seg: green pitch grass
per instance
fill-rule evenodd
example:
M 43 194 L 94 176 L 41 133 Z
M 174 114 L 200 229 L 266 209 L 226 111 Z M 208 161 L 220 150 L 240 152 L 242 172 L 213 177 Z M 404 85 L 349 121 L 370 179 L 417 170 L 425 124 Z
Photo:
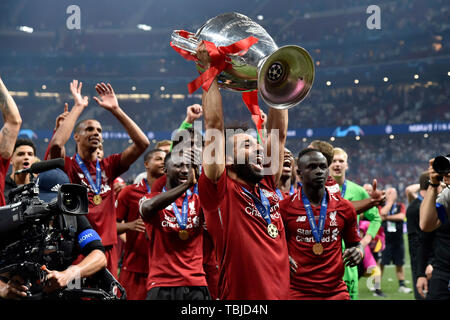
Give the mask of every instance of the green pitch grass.
M 395 265 L 388 265 L 384 267 L 384 272 L 382 278 L 381 286 L 381 290 L 388 296 L 384 297 L 373 296 L 373 293 L 368 289 L 367 284 L 368 277 L 361 277 L 359 280 L 359 300 L 414 300 L 414 293 L 412 292 L 408 294 L 398 292 L 398 280 L 396 276 L 395 269 Z M 413 289 L 413 285 L 411 276 L 411 272 L 409 250 L 408 245 L 407 236 L 408 235 L 404 234 L 405 252 L 405 263 L 404 267 L 405 279 L 405 285 L 409 288 Z

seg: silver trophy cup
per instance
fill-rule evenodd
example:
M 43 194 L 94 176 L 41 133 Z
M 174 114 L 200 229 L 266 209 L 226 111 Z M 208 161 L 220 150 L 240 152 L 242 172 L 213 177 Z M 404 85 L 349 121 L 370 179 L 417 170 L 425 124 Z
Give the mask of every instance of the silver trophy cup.
M 251 46 L 244 55 L 228 55 L 233 68 L 222 71 L 218 77 L 219 85 L 230 90 L 240 92 L 258 90 L 263 100 L 271 107 L 278 109 L 288 109 L 300 103 L 308 94 L 312 86 L 314 78 L 314 63 L 308 52 L 299 46 L 290 45 L 279 48 L 264 28 L 244 15 L 235 12 L 222 14 L 208 20 L 195 34 L 191 33 L 186 37 L 185 32 L 181 35 L 182 30 L 175 30 L 172 34 L 172 45 L 185 50 L 195 55 L 197 45 L 203 40 L 210 41 L 218 47 L 230 45 L 249 36 L 253 36 L 259 39 L 257 43 Z M 197 69 L 201 72 L 205 71 L 197 63 Z

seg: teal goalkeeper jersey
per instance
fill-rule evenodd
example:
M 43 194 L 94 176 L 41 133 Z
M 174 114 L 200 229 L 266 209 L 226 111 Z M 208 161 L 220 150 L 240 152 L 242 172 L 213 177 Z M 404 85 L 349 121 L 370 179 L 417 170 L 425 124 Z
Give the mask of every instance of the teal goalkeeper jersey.
M 363 200 L 369 198 L 367 191 L 362 187 L 355 183 L 351 181 L 346 179 L 345 181 L 346 187 L 345 194 L 342 194 L 343 186 L 340 186 L 341 195 L 346 199 L 350 201 L 356 201 Z M 374 239 L 381 225 L 382 221 L 377 207 L 372 207 L 372 208 L 364 212 L 364 217 L 371 222 L 370 223 L 367 233 L 373 237 Z M 359 213 L 358 215 L 358 225 L 359 223 Z

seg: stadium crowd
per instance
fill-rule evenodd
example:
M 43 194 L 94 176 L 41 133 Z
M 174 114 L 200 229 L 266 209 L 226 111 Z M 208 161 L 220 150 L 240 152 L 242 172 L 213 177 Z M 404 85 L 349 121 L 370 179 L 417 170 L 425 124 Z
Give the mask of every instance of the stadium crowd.
M 0 102 L 6 130 L 0 132 L 1 178 L 14 187 L 30 181 L 16 181 L 15 171 L 31 165 L 30 161 L 64 158 L 64 170 L 71 182 L 85 185 L 88 189 L 92 235 L 104 243 L 96 244 L 95 270 L 106 266 L 126 289 L 128 299 L 224 299 L 358 299 L 358 280 L 362 275 L 375 277 L 374 295 L 385 297 L 380 286 L 383 267 L 392 262 L 396 265 L 400 293 L 410 293 L 413 288 L 417 299 L 424 298 L 424 285 L 435 283 L 431 298 L 450 298 L 441 285 L 450 270 L 438 250 L 433 257 L 419 257 L 420 267 L 411 256 L 415 271 L 410 289 L 405 285 L 404 263 L 403 235 L 407 206 L 415 200 L 425 198 L 419 191 L 441 189 L 429 160 L 450 150 L 449 131 L 392 135 L 367 135 L 339 137 L 303 137 L 286 135 L 289 130 L 426 123 L 450 123 L 450 73 L 444 74 L 441 69 L 448 62 L 450 25 L 444 21 L 450 10 L 450 5 L 443 0 L 431 4 L 423 0 L 395 1 L 383 5 L 382 31 L 375 35 L 359 17 L 372 2 L 363 0 L 356 6 L 352 0 L 302 3 L 283 0 L 275 7 L 255 1 L 253 15 L 272 35 L 279 45 L 297 43 L 307 48 L 313 57 L 317 76 L 309 96 L 299 105 L 287 111 L 261 106 L 269 119 L 266 123 L 267 132 L 280 129 L 279 145 L 286 150 L 278 155 L 283 165 L 279 171 L 264 176 L 262 162 L 258 156 L 241 167 L 223 163 L 203 163 L 201 173 L 190 163 L 174 161 L 177 141 L 171 141 L 171 133 L 185 130 L 195 137 L 196 132 L 190 129 L 195 119 L 201 122 L 203 132 L 213 128 L 222 133 L 225 125 L 237 121 L 255 127 L 240 94 L 219 89 L 216 81 L 207 89 L 188 96 L 186 84 L 197 76 L 193 66 L 180 58 L 168 45 L 170 32 L 178 27 L 194 31 L 204 23 L 205 15 L 195 11 L 184 26 L 175 26 L 164 17 L 185 15 L 179 7 L 173 11 L 163 8 L 157 17 L 150 4 L 139 1 L 120 10 L 106 6 L 100 18 L 87 22 L 86 31 L 67 33 L 44 11 L 37 11 L 33 17 L 39 37 L 5 32 L 0 34 L 4 44 L 0 62 L 1 81 Z M 28 288 L 2 276 L 0 292 L 2 298 L 23 297 Z M 442 234 L 450 224 L 438 209 L 439 221 L 429 218 L 424 228 L 435 232 L 438 241 L 447 245 Z M 14 23 L 26 25 L 33 7 L 19 9 L 10 2 L 0 3 L 0 12 L 17 11 Z M 232 139 L 233 147 L 251 157 L 262 148 L 256 137 L 245 135 L 245 145 L 234 145 L 237 134 Z M 137 6 L 141 16 L 155 17 L 152 33 L 135 29 L 137 18 L 123 18 L 134 14 Z M 426 262 L 436 268 L 434 282 L 417 280 L 425 275 Z M 33 149 L 33 160 L 19 162 L 19 148 Z M 191 157 L 197 160 L 198 144 L 181 141 Z M 52 274 L 61 286 L 68 285 L 66 271 Z M 205 65 L 212 63 L 201 47 L 196 54 Z M 99 13 L 96 5 L 86 3 L 85 10 L 94 15 Z M 426 170 L 427 186 L 419 190 L 419 178 Z M 0 18 L 0 28 L 10 30 L 11 22 Z M 265 267 L 280 278 L 265 279 Z M 110 132 L 127 132 L 123 138 L 109 137 Z M 225 10 L 229 5 L 217 3 L 213 10 Z M 425 203 L 440 202 L 428 194 Z M 312 223 L 315 215 L 326 227 Z M 166 136 L 157 139 L 154 135 L 162 132 Z M 204 151 L 212 143 L 205 140 Z M 373 261 L 363 260 L 373 254 Z

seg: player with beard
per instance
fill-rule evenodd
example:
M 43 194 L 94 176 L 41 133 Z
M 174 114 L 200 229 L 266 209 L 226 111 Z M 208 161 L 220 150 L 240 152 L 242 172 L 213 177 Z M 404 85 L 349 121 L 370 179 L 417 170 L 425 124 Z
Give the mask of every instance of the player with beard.
M 140 212 L 149 235 L 149 269 L 147 281 L 147 300 L 209 300 L 210 296 L 207 288 L 207 284 L 203 267 L 203 229 L 204 219 L 198 195 L 193 188 L 197 182 L 198 170 L 193 163 L 192 158 L 178 158 L 169 152 L 164 159 L 166 178 L 166 185 L 161 192 L 153 192 L 149 195 L 144 196 L 140 203 Z
M 298 160 L 298 174 L 302 180 L 302 185 L 296 193 L 280 202 L 280 210 L 285 224 L 289 255 L 298 263 L 298 268 L 291 273 L 289 299 L 303 299 L 350 300 L 346 285 L 342 278 L 344 273 L 344 263 L 351 266 L 361 263 L 363 254 L 357 229 L 357 222 L 356 212 L 350 202 L 337 195 L 333 195 L 327 192 L 325 185 L 328 174 L 328 165 L 326 159 L 318 149 L 307 148 L 299 153 Z M 342 256 L 342 239 L 347 246 Z
M 121 191 L 116 201 L 117 227 L 118 236 L 126 232 L 126 240 L 124 249 L 123 262 L 119 277 L 120 282 L 126 290 L 128 300 L 145 300 L 147 292 L 146 287 L 146 281 L 148 273 L 148 250 L 149 244 L 145 232 L 145 225 L 139 214 L 139 201 L 145 195 L 150 193 L 153 182 L 164 174 L 164 162 L 165 152 L 160 149 L 155 149 L 146 153 L 144 157 L 144 165 L 146 169 L 147 176 L 138 183 L 127 186 Z
M 278 182 L 278 187 L 276 190 L 277 194 L 281 200 L 295 193 L 296 189 L 292 183 L 292 177 L 294 173 L 294 159 L 292 154 L 289 149 L 285 148 L 284 150 L 283 167 L 279 183 Z
M 64 146 L 74 130 L 74 139 L 76 143 L 77 153 L 71 157 L 65 156 L 65 171 L 68 175 L 71 182 L 83 185 L 88 188 L 89 206 L 89 213 L 87 217 L 93 228 L 101 237 L 108 263 L 107 268 L 117 278 L 118 258 L 114 246 L 117 242 L 117 233 L 113 186 L 114 179 L 127 171 L 129 167 L 145 150 L 149 145 L 149 141 L 146 136 L 136 124 L 120 107 L 113 89 L 110 84 L 101 83 L 94 87 L 101 98 L 93 97 L 98 105 L 111 113 L 123 125 L 133 142 L 122 153 L 114 154 L 99 160 L 97 151 L 102 142 L 102 128 L 100 122 L 94 119 L 81 120 L 75 127 L 76 122 L 81 114 L 88 105 L 88 96 L 82 97 L 81 93 L 82 83 L 76 80 L 72 80 L 70 87 L 75 103 L 72 109 L 57 129 L 49 145 L 49 159 L 59 158 L 63 156 Z
M 219 269 L 218 295 L 221 300 L 241 299 L 246 300 L 256 299 L 267 300 L 287 299 L 289 290 L 289 262 L 284 227 L 279 210 L 279 200 L 275 192 L 282 169 L 283 155 L 288 123 L 288 111 L 270 108 L 268 116 L 266 147 L 269 159 L 273 162 L 269 169 L 264 169 L 263 146 L 250 134 L 244 131 L 226 130 L 226 137 L 223 121 L 222 99 L 216 78 L 208 90 L 203 92 L 202 101 L 205 130 L 205 144 L 202 171 L 199 181 L 199 194 L 208 229 L 214 241 Z M 196 55 L 207 70 L 211 60 L 204 44 L 198 47 Z M 276 154 L 271 154 L 272 143 L 279 148 Z M 271 171 L 269 175 L 264 175 L 265 170 Z
M 334 152 L 333 161 L 330 167 L 331 176 L 335 179 L 339 186 L 342 197 L 350 201 L 357 201 L 365 199 L 370 199 L 370 197 L 363 187 L 358 185 L 350 180 L 346 179 L 346 171 L 348 168 L 348 155 L 342 148 L 334 148 Z M 378 208 L 372 206 L 372 208 L 364 212 L 364 217 L 371 222 L 370 223 L 365 235 L 361 240 L 361 244 L 363 249 L 374 239 L 381 225 L 381 218 L 378 211 Z M 346 267 L 344 279 L 348 286 L 351 299 L 354 300 L 358 299 L 358 272 L 357 267 Z M 359 214 L 358 216 L 358 226 L 359 224 Z
M 0 77 L 0 108 L 4 122 L 4 124 L 0 131 L 0 206 L 5 205 L 4 189 L 5 187 L 5 180 L 9 167 L 11 157 L 13 153 L 14 147 L 22 122 L 22 120 L 17 106 Z
M 5 192 L 4 190 L 6 204 L 13 200 L 8 198 L 9 192 L 13 189 L 21 185 L 26 184 L 30 182 L 30 173 L 15 174 L 16 171 L 23 169 L 29 168 L 36 160 L 36 148 L 34 144 L 31 140 L 27 139 L 18 139 L 15 144 L 13 154 L 11 160 L 12 171 L 10 175 L 6 177 L 5 184 Z

